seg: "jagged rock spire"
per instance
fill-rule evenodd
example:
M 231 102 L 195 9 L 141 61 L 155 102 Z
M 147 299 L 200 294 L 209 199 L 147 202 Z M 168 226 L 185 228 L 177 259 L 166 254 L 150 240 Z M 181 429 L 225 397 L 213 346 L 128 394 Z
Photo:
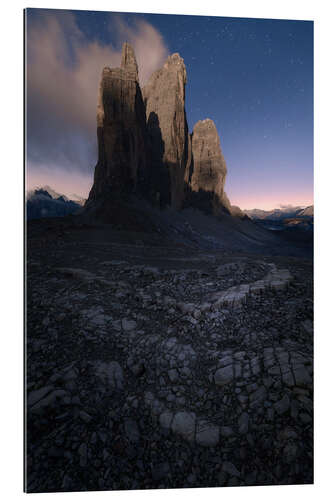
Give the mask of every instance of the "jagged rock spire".
M 177 52 L 168 58 L 163 67 L 153 73 L 143 90 L 143 94 L 146 110 L 148 132 L 151 140 L 153 161 L 152 170 L 152 185 L 156 195 L 160 197 L 161 204 L 167 204 L 177 209 L 181 208 L 184 195 L 184 178 L 185 170 L 189 156 L 189 138 L 185 107 L 186 68 L 183 60 Z
M 176 209 L 181 209 L 186 204 L 218 215 L 221 211 L 231 213 L 232 207 L 224 191 L 224 187 L 227 170 L 221 149 L 219 136 L 213 121 L 209 119 L 199 121 L 194 127 L 192 135 L 189 134 L 185 108 L 185 89 L 187 77 L 184 61 L 177 52 L 169 56 L 163 66 L 152 74 L 148 82 L 141 92 L 138 80 L 138 67 L 134 51 L 131 45 L 125 42 L 122 49 L 121 67 L 117 68 L 104 67 L 100 84 L 97 111 L 97 128 L 99 156 L 95 171 L 94 184 L 89 196 L 88 204 L 122 195 L 127 192 L 139 193 L 148 198 L 159 206 L 169 205 Z
M 122 47 L 122 49 L 121 68 L 132 72 L 136 74 L 136 79 L 138 79 L 138 67 L 133 47 L 127 42 L 125 42 Z
M 138 192 L 147 182 L 147 139 L 145 110 L 140 87 L 138 83 L 138 70 L 134 50 L 129 44 L 124 43 L 122 53 L 121 68 L 104 67 L 98 93 L 97 116 L 98 162 L 95 168 L 94 183 L 89 195 L 87 205 L 91 206 L 102 201 L 127 192 Z
M 230 203 L 224 192 L 224 188 L 227 169 L 221 148 L 219 136 L 214 122 L 210 119 L 206 119 L 197 122 L 193 129 L 191 145 L 192 145 L 192 157 L 191 174 L 188 180 L 189 194 L 190 204 L 209 212 L 218 213 L 220 209 L 224 209 L 229 213 L 231 208 Z

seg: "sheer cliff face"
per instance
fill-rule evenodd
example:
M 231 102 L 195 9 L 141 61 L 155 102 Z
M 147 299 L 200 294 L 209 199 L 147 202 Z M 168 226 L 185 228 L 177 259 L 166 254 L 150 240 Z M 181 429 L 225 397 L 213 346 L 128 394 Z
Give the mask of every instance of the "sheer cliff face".
M 210 118 L 196 123 L 194 127 L 191 141 L 192 149 L 192 161 L 187 178 L 189 197 L 190 204 L 209 212 L 218 213 L 219 209 L 224 209 L 230 213 L 230 203 L 224 192 L 224 188 L 227 171 L 226 164 L 221 149 L 219 137 L 214 123 Z
M 103 69 L 99 90 L 97 112 L 98 162 L 95 169 L 94 184 L 89 195 L 89 200 L 95 200 L 110 193 L 116 193 L 136 191 L 147 184 L 147 142 L 145 110 L 140 87 L 138 81 L 138 70 L 134 52 L 131 46 L 127 43 L 123 45 L 121 67 L 112 69 L 107 67 Z
M 108 203 L 115 199 L 120 199 L 122 195 L 133 192 L 142 195 L 160 207 L 168 205 L 178 210 L 186 206 L 192 206 L 217 215 L 222 212 L 232 213 L 232 207 L 224 191 L 227 169 L 222 153 L 218 134 L 214 122 L 209 119 L 198 122 L 194 127 L 192 135 L 189 134 L 185 108 L 186 71 L 183 59 L 177 54 L 171 55 L 160 70 L 153 73 L 142 93 L 138 81 L 138 68 L 133 48 L 126 42 L 123 46 L 121 68 L 104 68 L 99 88 L 97 114 L 98 160 L 95 170 L 94 183 L 87 202 L 87 207 L 101 206 L 101 212 L 109 210 Z
M 196 192 L 200 190 L 214 192 L 218 197 L 222 199 L 224 190 L 225 180 L 227 172 L 226 164 L 222 154 L 219 137 L 214 122 L 210 118 L 196 123 L 193 130 L 192 139 L 193 173 L 191 179 L 191 184 L 192 190 Z
M 186 71 L 183 59 L 177 54 L 173 54 L 167 60 L 163 67 L 152 75 L 147 84 L 143 89 L 143 96 L 146 108 L 147 127 L 152 147 L 152 189 L 162 205 L 168 204 L 177 209 L 181 208 L 184 196 L 184 180 L 185 170 L 189 157 L 189 139 L 188 128 L 185 110 L 185 97 Z

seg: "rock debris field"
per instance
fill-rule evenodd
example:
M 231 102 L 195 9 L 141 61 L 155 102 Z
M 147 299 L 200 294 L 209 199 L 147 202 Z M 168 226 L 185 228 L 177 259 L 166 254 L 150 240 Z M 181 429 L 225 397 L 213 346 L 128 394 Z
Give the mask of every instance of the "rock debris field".
M 217 251 L 204 251 L 161 241 L 115 237 L 96 241 L 83 230 L 50 237 L 28 237 L 27 264 L 27 341 L 26 345 L 27 397 L 27 488 L 28 492 L 255 485 L 311 483 L 313 466 L 312 263 L 307 259 Z

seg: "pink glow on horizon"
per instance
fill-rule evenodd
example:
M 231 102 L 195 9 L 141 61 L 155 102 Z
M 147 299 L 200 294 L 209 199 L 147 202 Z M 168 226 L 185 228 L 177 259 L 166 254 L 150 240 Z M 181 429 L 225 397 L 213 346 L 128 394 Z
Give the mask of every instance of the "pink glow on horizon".
M 47 185 L 56 191 L 69 197 L 73 194 L 87 198 L 93 183 L 93 168 L 90 175 L 85 175 L 76 171 L 66 171 L 55 167 L 51 169 L 34 167 L 29 165 L 26 174 L 26 185 L 27 191 Z M 227 186 L 226 191 L 232 205 L 236 205 L 243 209 L 251 209 L 256 208 L 266 210 L 277 208 L 281 208 L 281 205 L 288 205 L 305 207 L 313 204 L 313 192 L 288 192 L 279 186 L 272 192 L 267 192 L 263 185 L 262 190 L 263 194 L 259 194 L 259 188 L 256 194 L 251 188 L 252 196 L 241 190 L 232 189 L 232 186 Z
M 277 208 L 281 208 L 281 206 L 285 206 L 290 205 L 294 207 L 297 206 L 305 207 L 313 205 L 313 196 L 306 194 L 303 196 L 299 195 L 299 193 L 295 193 L 295 197 L 288 193 L 288 196 L 282 192 L 280 197 L 275 195 L 274 197 L 268 197 L 264 195 L 252 195 L 254 196 L 236 198 L 230 197 L 232 205 L 238 206 L 242 209 L 246 209 L 250 210 L 255 208 L 265 210 L 269 210 Z
M 226 192 L 232 204 L 238 206 L 242 209 L 252 209 L 256 208 L 265 210 L 269 210 L 279 208 L 283 205 L 300 206 L 305 207 L 313 204 L 313 190 L 300 181 L 296 186 L 283 181 L 279 179 L 274 179 L 266 178 L 261 181 L 257 179 L 245 182 L 242 185 L 239 181 L 233 180 L 233 182 L 227 181 Z
M 41 187 L 47 185 L 60 194 L 63 194 L 69 197 L 73 194 L 75 194 L 84 198 L 87 198 L 93 183 L 93 170 L 90 176 L 73 171 L 68 171 L 60 170 L 55 168 L 51 170 L 47 169 L 33 168 L 29 166 L 26 171 L 26 187 L 27 191 L 31 190 L 37 187 Z

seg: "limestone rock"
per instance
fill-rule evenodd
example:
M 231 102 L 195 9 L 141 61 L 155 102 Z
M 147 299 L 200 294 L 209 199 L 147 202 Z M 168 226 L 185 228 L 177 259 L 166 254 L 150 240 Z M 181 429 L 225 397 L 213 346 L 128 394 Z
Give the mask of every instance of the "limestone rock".
M 204 420 L 202 420 L 197 423 L 196 437 L 196 441 L 199 445 L 208 447 L 212 447 L 217 445 L 219 441 L 219 434 L 220 432 L 218 427 Z
M 245 434 L 248 432 L 249 422 L 249 415 L 245 412 L 243 412 L 239 418 L 238 420 L 239 432 L 241 434 Z
M 58 407 L 61 405 L 65 404 L 67 398 L 70 402 L 70 398 L 68 398 L 68 392 L 62 389 L 55 389 L 39 399 L 32 405 L 30 399 L 30 413 L 42 413 L 45 409 L 53 407 Z M 40 390 L 40 395 L 42 392 Z M 29 406 L 29 399 L 28 404 Z
M 225 462 L 224 462 L 222 466 L 222 470 L 231 476 L 238 477 L 240 477 L 240 473 L 233 463 L 227 461 Z
M 125 433 L 127 437 L 130 441 L 135 443 L 139 442 L 140 438 L 140 432 L 136 421 L 132 419 L 129 418 L 125 420 L 124 427 Z
M 148 167 L 147 152 L 146 116 L 140 87 L 138 81 L 138 69 L 133 48 L 126 42 L 122 50 L 121 68 L 114 68 L 104 67 L 99 89 L 97 113 L 98 161 L 95 169 L 94 182 L 86 206 L 93 206 L 96 202 L 117 194 L 136 191 L 144 188 L 147 184 L 147 171 Z
M 221 209 L 231 214 L 231 204 L 224 191 L 225 182 L 227 171 L 226 163 L 223 156 L 221 148 L 220 141 L 216 127 L 213 121 L 209 119 L 205 119 L 196 123 L 193 130 L 191 143 L 192 153 L 192 162 L 187 177 L 187 187 L 189 204 L 207 212 L 218 214 Z
M 280 414 L 283 414 L 287 412 L 290 406 L 290 402 L 289 398 L 287 394 L 285 394 L 282 399 L 276 402 L 274 406 L 275 410 Z
M 247 217 L 244 213 L 239 207 L 235 205 L 231 205 L 231 215 L 235 216 L 233 217 L 245 218 Z
M 177 53 L 169 56 L 162 68 L 153 73 L 143 90 L 143 94 L 146 110 L 148 132 L 152 146 L 152 160 L 151 183 L 155 199 L 162 205 L 168 204 L 177 209 L 181 208 L 184 194 L 184 176 L 189 157 L 189 136 L 185 108 L 185 95 L 186 71 L 183 59 Z
M 233 366 L 231 363 L 230 365 L 223 367 L 216 371 L 215 376 L 215 384 L 219 386 L 223 386 L 233 381 Z
M 167 410 L 162 413 L 161 414 L 159 418 L 160 424 L 163 428 L 168 429 L 170 429 L 171 423 L 172 423 L 173 415 L 169 410 Z
M 45 396 L 54 390 L 54 386 L 46 386 L 36 390 L 30 392 L 28 396 L 27 403 L 29 407 L 35 405 L 38 401 L 42 400 Z
M 243 217 L 242 211 L 237 207 L 232 206 L 224 190 L 227 168 L 221 149 L 219 137 L 214 122 L 209 119 L 197 122 L 190 136 L 187 121 L 185 107 L 185 88 L 187 79 L 185 63 L 178 53 L 169 56 L 162 68 L 153 73 L 145 87 L 141 91 L 138 76 L 138 67 L 133 48 L 126 41 L 122 50 L 121 66 L 117 68 L 104 67 L 98 92 L 97 119 L 98 161 L 95 169 L 94 182 L 84 209 L 97 214 L 108 220 L 117 220 L 116 212 L 124 213 L 126 224 L 129 216 L 122 204 L 126 204 L 127 194 L 133 193 L 141 195 L 158 207 L 169 206 L 178 210 L 186 206 L 193 206 L 206 212 L 218 215 L 224 212 L 239 217 Z
M 195 422 L 196 418 L 194 413 L 192 413 L 181 411 L 183 412 L 177 412 L 172 422 L 172 430 L 175 434 L 179 434 L 182 437 L 190 442 L 194 440 L 195 434 Z
M 122 51 L 121 68 L 123 68 L 134 73 L 136 76 L 136 80 L 138 80 L 138 67 L 135 55 L 134 50 L 131 45 L 126 42 L 123 45 Z
M 97 377 L 110 386 L 111 388 L 122 389 L 124 381 L 123 372 L 121 367 L 118 362 L 114 361 L 109 362 L 97 361 L 95 363 L 96 373 Z
M 125 318 L 123 318 L 121 323 L 124 331 L 131 331 L 137 327 L 136 322 L 133 320 L 129 320 Z

